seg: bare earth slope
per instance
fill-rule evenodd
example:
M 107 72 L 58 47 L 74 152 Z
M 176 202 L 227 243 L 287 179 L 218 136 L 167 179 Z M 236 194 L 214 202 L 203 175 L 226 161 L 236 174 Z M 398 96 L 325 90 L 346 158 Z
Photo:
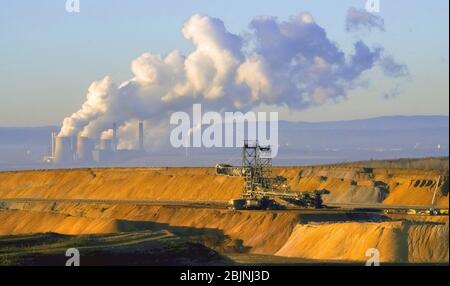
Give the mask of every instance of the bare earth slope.
M 0 198 L 40 198 L 63 199 L 88 199 L 147 200 L 193 200 L 226 201 L 240 196 L 243 183 L 243 179 L 239 177 L 216 176 L 213 168 L 142 168 L 117 169 L 82 169 L 60 170 L 8 172 L 0 172 Z M 443 176 L 436 198 L 436 205 L 440 207 L 448 207 L 448 173 L 433 171 L 405 170 L 388 170 L 384 169 L 364 170 L 364 168 L 346 167 L 281 167 L 275 169 L 275 173 L 287 177 L 291 186 L 294 191 L 309 191 L 323 189 L 329 190 L 331 194 L 325 199 L 326 202 L 349 203 L 375 203 L 382 202 L 389 205 L 431 205 L 434 190 L 439 176 Z
M 333 258 L 339 260 L 351 260 L 362 261 L 367 260 L 366 251 L 371 248 L 379 249 L 381 262 L 399 262 L 448 261 L 448 233 L 449 229 L 448 225 L 421 225 L 397 221 L 377 223 L 369 222 L 350 222 L 309 225 L 297 225 L 287 242 L 276 254 L 282 256 L 321 259 Z
M 142 205 L 138 201 L 226 201 L 240 196 L 243 183 L 243 178 L 216 175 L 213 168 L 138 168 L 112 169 L 84 169 L 10 172 L 0 172 L 0 235 L 54 232 L 64 234 L 98 234 L 141 231 L 156 231 L 168 229 L 199 235 L 208 234 L 208 243 L 221 244 L 227 240 L 235 248 L 253 255 L 272 255 L 322 261 L 365 262 L 367 249 L 376 248 L 380 250 L 382 262 L 409 263 L 448 263 L 448 216 L 429 216 L 335 211 L 233 211 L 211 207 Z M 448 173 L 435 171 L 371 169 L 329 166 L 325 167 L 297 167 L 275 168 L 275 174 L 287 177 L 293 191 L 329 190 L 330 194 L 324 201 L 332 203 L 380 203 L 388 205 L 413 205 L 430 207 L 439 175 L 441 179 L 436 192 L 436 206 L 448 208 Z M 42 199 L 39 201 L 9 201 L 5 199 Z M 75 201 L 80 200 L 107 200 L 110 202 L 91 202 Z M 110 200 L 122 200 L 121 204 Z
M 379 214 L 331 213 L 324 215 L 320 212 L 274 211 L 235 211 L 181 207 L 166 207 L 160 206 L 88 204 L 59 203 L 55 207 L 54 203 L 10 203 L 7 211 L 0 211 L 0 218 L 6 219 L 6 227 L 0 228 L 0 234 L 5 234 L 12 229 L 14 234 L 24 234 L 38 232 L 56 232 L 65 234 L 102 233 L 125 231 L 155 230 L 153 223 L 169 227 L 186 227 L 189 231 L 196 229 L 206 234 L 214 232 L 216 239 L 225 239 L 240 240 L 250 253 L 302 258 L 323 261 L 366 261 L 365 252 L 370 248 L 378 248 L 381 253 L 381 262 L 417 262 L 421 263 L 440 262 L 448 262 L 448 217 L 434 217 L 427 222 L 392 219 Z M 14 221 L 20 222 L 17 226 Z
M 52 232 L 66 234 L 84 234 L 107 233 L 117 232 L 118 230 L 116 223 L 114 219 L 96 219 L 90 218 L 69 216 L 61 214 L 46 212 L 35 212 L 16 210 L 9 211 L 0 211 L 0 235 L 21 234 L 48 232 Z

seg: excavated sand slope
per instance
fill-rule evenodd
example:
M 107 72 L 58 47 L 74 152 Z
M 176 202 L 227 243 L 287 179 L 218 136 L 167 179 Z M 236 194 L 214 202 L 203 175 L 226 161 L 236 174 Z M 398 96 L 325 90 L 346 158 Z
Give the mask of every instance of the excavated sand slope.
M 99 220 L 91 222 L 93 225 L 98 224 L 98 232 L 109 230 L 103 226 L 104 221 L 120 220 L 121 229 L 132 229 L 133 221 L 144 222 L 153 222 L 178 227 L 190 227 L 199 229 L 222 230 L 223 234 L 235 239 L 242 239 L 245 245 L 252 248 L 252 252 L 269 254 L 277 251 L 288 238 L 292 230 L 298 222 L 297 215 L 293 212 L 286 212 L 272 213 L 261 211 L 233 211 L 223 210 L 175 207 L 146 206 L 138 205 L 104 205 L 60 203 L 56 205 L 44 203 L 16 203 L 8 205 L 8 209 L 14 209 L 24 211 L 15 214 L 15 220 L 22 220 L 22 216 L 28 211 L 35 213 L 31 216 L 36 220 L 32 224 L 22 223 L 16 228 L 16 233 L 23 233 L 52 231 L 71 234 L 77 232 L 76 228 L 67 232 L 55 231 L 52 223 L 48 224 L 45 220 L 39 221 L 39 213 L 50 213 L 57 215 L 54 220 L 64 218 L 68 215 L 75 218 Z M 33 225 L 38 226 L 42 222 L 42 226 L 33 229 Z M 29 218 L 25 215 L 25 220 Z M 13 220 L 10 225 L 14 225 Z M 65 225 L 70 228 L 70 224 Z
M 293 190 L 301 190 L 305 191 L 320 190 L 324 189 L 330 191 L 331 194 L 325 198 L 325 202 L 352 203 L 373 203 L 382 202 L 389 205 L 430 205 L 438 178 L 441 176 L 440 182 L 436 198 L 436 205 L 442 207 L 448 207 L 449 202 L 448 197 L 448 173 L 433 171 L 398 169 L 369 169 L 353 167 L 316 166 L 318 167 L 293 168 L 278 168 L 280 174 L 287 177 Z
M 37 233 L 53 232 L 57 233 L 74 235 L 79 234 L 113 233 L 118 231 L 117 222 L 113 219 L 99 219 L 80 217 L 73 217 L 61 214 L 52 213 L 34 212 L 15 210 L 10 210 L 6 211 L 0 211 L 0 235 L 11 235 Z
M 227 200 L 233 197 L 238 197 L 242 188 L 242 178 L 234 177 L 216 176 L 213 169 L 205 168 L 135 169 L 86 169 L 8 172 L 0 172 L 0 198 L 16 198 L 89 199 L 148 200 Z
M 215 175 L 213 168 L 120 168 L 118 169 L 82 169 L 8 172 L 0 172 L 0 198 L 41 198 L 64 199 L 109 199 L 132 200 L 203 200 L 226 201 L 240 196 L 244 178 Z M 438 177 L 442 175 L 446 183 L 440 186 L 436 198 L 436 205 L 440 207 L 448 207 L 448 174 L 431 171 L 397 170 L 374 169 L 368 171 L 362 168 L 344 167 L 281 167 L 275 169 L 275 175 L 286 176 L 293 191 L 329 190 L 331 194 L 325 197 L 325 202 L 354 203 L 371 203 L 382 202 L 386 204 L 417 205 L 430 206 Z
M 371 248 L 378 248 L 381 262 L 448 262 L 449 257 L 448 240 L 449 225 L 434 225 L 414 224 L 407 222 L 390 222 L 374 223 L 345 222 L 341 223 L 331 223 L 319 224 L 297 225 L 287 242 L 276 254 L 282 256 L 321 259 L 367 261 L 366 251 Z
M 7 203 L 0 212 L 0 234 L 19 234 L 51 231 L 66 234 L 103 233 L 122 231 L 136 227 L 135 222 L 148 222 L 201 229 L 219 230 L 229 237 L 242 240 L 252 253 L 281 255 L 314 259 L 358 261 L 366 260 L 365 251 L 372 247 L 379 248 L 383 262 L 448 262 L 448 217 L 424 218 L 410 215 L 407 222 L 402 215 L 391 216 L 395 221 L 380 221 L 367 218 L 357 220 L 351 215 L 306 215 L 295 212 L 235 211 L 180 207 L 163 207 L 126 204 L 112 205 L 88 204 L 64 202 L 54 203 L 36 203 Z M 126 200 L 206 200 L 225 201 L 240 196 L 243 183 L 243 178 L 216 175 L 213 168 L 129 168 L 125 169 L 84 169 L 12 172 L 0 172 L 0 198 L 12 198 Z M 448 174 L 429 171 L 395 170 L 331 167 L 290 167 L 286 168 L 275 168 L 274 173 L 286 177 L 294 191 L 328 190 L 332 193 L 326 198 L 326 202 L 364 203 L 382 202 L 386 204 L 415 205 L 430 206 L 438 175 L 448 180 Z M 448 207 L 448 181 L 438 188 L 436 200 L 438 207 Z
M 228 237 L 241 240 L 251 253 L 264 254 L 322 260 L 359 261 L 367 261 L 366 250 L 370 248 L 377 248 L 381 254 L 381 262 L 448 262 L 448 216 L 428 217 L 428 222 L 389 220 L 381 221 L 378 215 L 362 214 L 357 217 L 353 214 L 306 214 L 290 211 L 267 212 L 263 211 L 235 211 L 206 209 L 133 205 L 80 204 L 66 203 L 10 203 L 7 208 L 21 210 L 9 214 L 9 222 L 5 225 L 10 225 L 16 233 L 41 232 L 52 231 L 71 234 L 78 232 L 85 233 L 90 231 L 103 232 L 139 228 L 139 222 L 151 222 L 176 227 L 188 227 L 207 230 L 219 230 Z M 16 226 L 14 220 L 24 222 Z M 86 225 L 87 229 L 81 229 L 79 225 Z

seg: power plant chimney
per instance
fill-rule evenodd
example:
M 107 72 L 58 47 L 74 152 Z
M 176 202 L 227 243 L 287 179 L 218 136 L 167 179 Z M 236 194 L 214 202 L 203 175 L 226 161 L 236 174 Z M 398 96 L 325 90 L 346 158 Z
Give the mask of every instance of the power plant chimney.
M 55 142 L 57 134 L 56 132 L 52 132 L 51 135 L 52 144 L 51 147 L 51 157 L 54 158 L 55 158 Z
M 73 156 L 72 157 L 71 143 L 71 139 L 70 137 L 60 136 L 56 136 L 55 139 L 54 162 L 59 164 L 64 163 L 68 163 L 72 162 Z
M 142 151 L 144 150 L 144 142 L 143 125 L 143 121 L 139 121 L 139 150 Z
M 115 123 L 113 123 L 113 132 L 112 145 L 113 151 L 117 151 L 117 143 L 118 145 L 117 138 L 117 124 Z

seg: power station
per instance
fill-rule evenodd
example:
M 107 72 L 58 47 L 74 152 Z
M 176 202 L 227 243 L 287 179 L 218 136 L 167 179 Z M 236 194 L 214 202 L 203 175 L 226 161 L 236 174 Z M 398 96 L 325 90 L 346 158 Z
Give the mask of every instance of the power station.
M 79 135 L 77 136 L 59 136 L 54 132 L 51 137 L 52 142 L 51 155 L 45 158 L 46 162 L 62 165 L 101 163 L 108 163 L 121 162 L 137 158 L 141 156 L 145 153 L 144 142 L 144 125 L 142 121 L 139 120 L 137 141 L 139 146 L 135 149 L 118 149 L 118 139 L 117 124 L 113 122 L 112 129 L 112 138 L 105 138 L 101 139 L 88 137 Z

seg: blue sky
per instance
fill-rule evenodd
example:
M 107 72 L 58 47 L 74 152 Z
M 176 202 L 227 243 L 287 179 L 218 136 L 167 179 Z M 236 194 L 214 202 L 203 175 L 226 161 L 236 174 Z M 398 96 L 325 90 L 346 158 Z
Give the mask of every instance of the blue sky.
M 373 45 L 381 45 L 401 63 L 408 66 L 409 76 L 395 82 L 373 73 L 364 74 L 364 78 L 369 82 L 369 86 L 351 91 L 346 100 L 340 103 L 330 103 L 303 111 L 292 112 L 281 108 L 281 119 L 316 121 L 362 118 L 386 115 L 449 114 L 449 76 L 448 1 L 381 0 L 380 16 L 384 18 L 386 31 L 361 32 L 354 35 L 345 31 L 345 19 L 347 11 L 350 7 L 364 8 L 365 0 L 345 1 L 280 0 L 276 1 L 248 0 L 244 1 L 179 0 L 159 1 L 131 0 L 127 1 L 111 0 L 81 0 L 81 13 L 71 14 L 65 12 L 65 0 L 28 1 L 27 0 L 3 1 L 0 7 L 0 126 L 35 126 L 60 124 L 62 119 L 78 109 L 85 99 L 86 90 L 91 82 L 110 74 L 115 81 L 120 82 L 131 77 L 130 62 L 144 52 L 167 53 L 175 49 L 187 54 L 193 47 L 181 34 L 181 26 L 193 14 L 200 13 L 219 18 L 224 21 L 226 28 L 233 33 L 240 34 L 248 30 L 248 24 L 255 16 L 266 15 L 275 16 L 283 20 L 304 11 L 310 12 L 317 23 L 325 29 L 330 39 L 334 41 L 345 51 L 349 51 L 353 42 L 360 38 Z M 386 100 L 383 95 L 398 84 L 400 93 L 396 97 Z

